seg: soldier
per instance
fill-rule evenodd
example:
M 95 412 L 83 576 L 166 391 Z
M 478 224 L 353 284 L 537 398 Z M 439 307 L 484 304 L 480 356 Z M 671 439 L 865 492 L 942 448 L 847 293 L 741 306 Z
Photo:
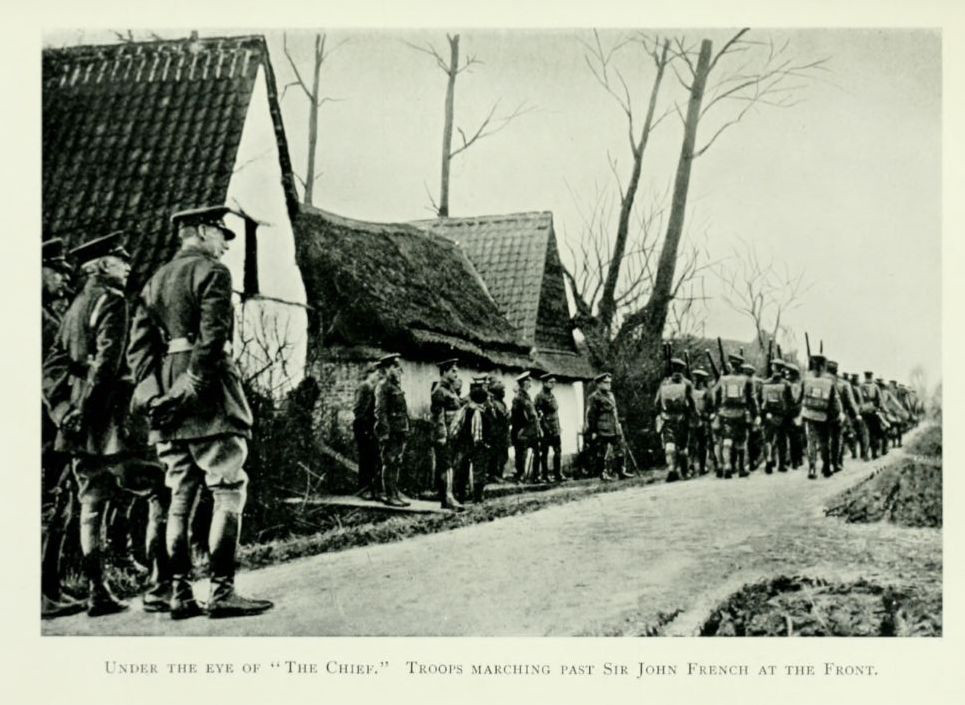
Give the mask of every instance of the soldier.
M 354 403 L 353 432 L 358 454 L 359 476 L 359 488 L 361 496 L 366 499 L 381 499 L 381 495 L 378 444 L 375 434 L 375 389 L 380 379 L 379 371 L 373 363 L 365 367 L 365 373 L 356 390 Z
M 857 412 L 854 421 L 854 438 L 851 446 L 852 458 L 860 457 L 864 461 L 869 459 L 868 450 L 869 441 L 868 436 L 868 429 L 864 419 L 864 415 L 862 410 L 865 404 L 864 395 L 860 384 L 858 375 L 855 373 L 851 373 L 847 376 L 850 384 Z
M 804 377 L 801 417 L 805 422 L 809 471 L 808 479 L 816 479 L 817 457 L 820 453 L 822 464 L 822 474 L 826 477 L 833 475 L 830 439 L 833 424 L 843 423 L 843 412 L 834 379 L 825 372 L 826 358 L 822 353 L 816 353 L 811 356 L 810 362 L 812 371 Z
M 779 472 L 787 472 L 787 461 L 788 437 L 792 424 L 792 415 L 795 410 L 793 391 L 790 383 L 785 379 L 783 371 L 784 365 L 783 361 L 777 359 L 771 361 L 772 374 L 764 383 L 762 389 L 762 410 L 764 433 L 765 472 L 771 475 L 776 465 Z
M 752 471 L 757 469 L 763 456 L 764 446 L 764 434 L 760 424 L 753 423 L 748 426 L 747 452 L 748 458 L 748 470 Z M 751 382 L 755 400 L 759 409 L 761 408 L 762 400 L 763 380 L 757 376 L 755 366 L 745 362 L 741 366 L 741 372 L 747 376 Z
M 708 455 L 713 455 L 713 439 L 710 419 L 713 411 L 713 402 L 711 390 L 708 385 L 709 374 L 706 370 L 699 368 L 693 371 L 694 384 L 693 397 L 696 411 L 691 438 L 691 455 L 696 458 L 696 464 L 701 475 L 705 474 L 709 471 L 707 467 Z
M 516 377 L 517 387 L 512 405 L 511 416 L 511 438 L 515 455 L 515 473 L 514 478 L 518 483 L 530 479 L 527 469 L 528 458 L 535 465 L 538 461 L 539 445 L 541 432 L 537 412 L 528 391 L 530 384 L 530 372 L 525 372 Z
M 594 470 L 601 480 L 614 480 L 607 467 L 607 458 L 611 459 L 618 476 L 626 478 L 631 476 L 624 471 L 624 441 L 623 432 L 617 413 L 616 402 L 611 390 L 612 376 L 608 373 L 603 373 L 594 379 L 596 386 L 594 392 L 588 397 L 585 434 L 592 449 L 592 457 L 594 461 Z
M 135 461 L 126 421 L 132 386 L 123 360 L 128 326 L 128 306 L 123 292 L 130 270 L 129 255 L 123 247 L 121 231 L 89 241 L 70 251 L 87 276 L 84 288 L 67 310 L 52 348 L 44 363 L 44 400 L 58 429 L 55 448 L 70 454 L 72 469 L 77 483 L 80 508 L 80 540 L 84 573 L 89 585 L 87 614 L 94 617 L 126 610 L 128 605 L 113 595 L 105 581 L 101 532 L 107 502 L 122 489 L 148 496 L 147 554 L 156 570 L 144 604 L 161 599 L 170 589 L 168 564 L 160 539 L 163 522 L 162 476 L 157 466 Z
M 450 429 L 452 422 L 463 403 L 459 395 L 460 385 L 458 359 L 448 359 L 437 364 L 441 378 L 431 389 L 430 406 L 430 414 L 432 426 L 432 445 L 436 476 L 435 481 L 441 507 L 460 511 L 464 509 L 454 495 L 454 472 L 455 466 L 454 451 L 450 439 Z
M 666 463 L 668 469 L 667 482 L 688 478 L 688 460 L 691 428 L 697 418 L 697 410 L 694 398 L 693 384 L 685 377 L 686 363 L 677 357 L 670 360 L 671 374 L 660 383 L 655 399 L 655 406 L 658 412 L 656 423 L 664 448 Z
M 867 434 L 867 452 L 865 460 L 869 454 L 871 459 L 876 459 L 879 453 L 883 453 L 886 442 L 885 432 L 881 422 L 881 406 L 882 402 L 880 390 L 874 381 L 873 371 L 864 371 L 864 380 L 860 386 L 861 400 L 859 408 Z
M 875 380 L 875 385 L 878 389 L 881 403 L 880 408 L 879 418 L 883 432 L 881 450 L 881 456 L 886 455 L 892 444 L 894 433 L 895 420 L 892 412 L 888 406 L 885 394 L 887 388 L 883 378 L 877 377 Z
M 894 419 L 893 428 L 893 447 L 902 447 L 902 437 L 908 422 L 908 413 L 899 400 L 897 384 L 896 380 L 890 380 L 888 385 L 884 390 L 884 403 L 891 413 Z
M 800 418 L 803 388 L 799 367 L 795 364 L 785 362 L 784 366 L 785 376 L 791 387 L 793 405 L 789 415 L 791 420 L 788 429 L 788 444 L 791 469 L 799 469 L 804 461 L 804 452 L 806 445 L 805 431 Z
M 859 412 L 850 385 L 844 377 L 838 375 L 838 363 L 833 360 L 828 360 L 826 365 L 828 374 L 834 381 L 844 416 L 840 422 L 831 425 L 831 455 L 833 471 L 838 472 L 843 469 L 844 451 L 853 433 L 853 425 Z
M 147 407 L 151 426 L 149 437 L 166 469 L 166 483 L 172 494 L 167 527 L 167 546 L 173 576 L 169 605 L 171 619 L 190 618 L 204 613 L 194 596 L 190 581 L 191 559 L 188 537 L 191 510 L 202 482 L 212 493 L 212 515 L 208 538 L 210 561 L 210 589 L 205 611 L 210 619 L 259 614 L 273 607 L 271 601 L 245 598 L 235 591 L 236 558 L 249 479 L 244 469 L 253 419 L 231 351 L 234 318 L 231 273 L 220 261 L 235 234 L 223 224 L 223 217 L 231 211 L 223 205 L 179 211 L 171 219 L 182 244 L 173 259 L 157 270 L 141 291 L 127 355 L 137 382 L 134 405 Z
M 69 462 L 69 456 L 54 450 L 57 429 L 45 408 L 42 412 L 42 484 L 45 496 L 53 496 L 53 509 L 47 522 L 43 536 L 41 568 L 42 618 L 48 619 L 76 613 L 84 609 L 83 603 L 69 599 L 62 593 L 60 561 L 69 525 L 73 521 L 76 499 Z M 64 255 L 64 243 L 59 237 L 42 242 L 42 361 L 54 346 L 62 318 L 63 307 L 68 291 L 67 283 L 72 270 Z
M 389 354 L 380 359 L 378 364 L 383 376 L 376 389 L 375 402 L 375 431 L 379 442 L 382 468 L 382 485 L 385 505 L 396 507 L 408 507 L 411 503 L 402 499 L 398 487 L 404 453 L 409 433 L 409 420 L 407 402 L 401 386 L 402 371 L 398 354 Z
M 562 482 L 564 478 L 561 471 L 561 440 L 558 403 L 553 392 L 555 384 L 555 378 L 550 372 L 541 376 L 542 388 L 534 400 L 534 404 L 539 420 L 541 434 L 540 449 L 540 479 L 544 482 L 549 482 L 549 473 L 548 462 L 549 450 L 553 449 L 553 476 L 556 482 Z
M 490 426 L 491 432 L 489 460 L 488 481 L 494 483 L 503 483 L 503 475 L 508 458 L 508 450 L 511 444 L 510 439 L 510 414 L 505 402 L 505 387 L 499 380 L 491 377 L 488 383 L 489 399 L 488 403 L 491 420 Z
M 454 463 L 458 470 L 455 485 L 455 490 L 458 500 L 463 501 L 470 497 L 477 503 L 482 501 L 486 478 L 488 462 L 488 448 L 487 439 L 492 438 L 491 417 L 488 410 L 487 378 L 479 377 L 473 380 L 470 387 L 468 400 L 461 407 L 452 421 L 450 436 L 453 451 Z
M 721 449 L 721 467 L 717 475 L 728 479 L 733 476 L 733 469 L 736 465 L 740 477 L 747 477 L 749 473 L 746 468 L 748 427 L 758 418 L 758 407 L 751 379 L 739 371 L 744 361 L 742 356 L 735 354 L 728 355 L 730 366 L 719 379 L 714 392 L 714 407 L 720 423 Z

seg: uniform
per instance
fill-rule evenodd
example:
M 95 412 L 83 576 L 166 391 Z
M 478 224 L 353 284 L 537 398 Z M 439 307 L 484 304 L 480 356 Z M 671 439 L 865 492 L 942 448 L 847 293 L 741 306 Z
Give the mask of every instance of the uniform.
M 409 422 L 408 409 L 405 394 L 397 380 L 386 377 L 377 385 L 375 397 L 375 429 L 380 448 L 382 467 L 383 490 L 388 503 L 404 506 L 408 503 L 401 501 L 398 486 L 404 453 L 409 433 Z
M 693 390 L 693 397 L 696 412 L 692 426 L 690 453 L 691 458 L 695 460 L 701 474 L 705 474 L 707 470 L 708 455 L 713 453 L 713 433 L 711 427 L 711 416 L 714 410 L 712 391 L 706 384 L 699 381 Z M 696 370 L 693 375 L 699 380 L 706 378 L 706 373 L 702 370 Z
M 540 448 L 540 474 L 543 481 L 549 481 L 549 470 L 548 463 L 550 448 L 553 452 L 553 475 L 557 482 L 562 480 L 561 463 L 561 439 L 558 403 L 551 389 L 544 386 L 536 396 L 534 404 L 539 420 L 541 433 Z
M 380 493 L 379 480 L 380 475 L 379 462 L 378 444 L 375 434 L 375 386 L 366 376 L 359 384 L 356 390 L 353 411 L 353 432 L 358 454 L 359 476 L 359 490 L 374 497 Z
M 833 466 L 831 454 L 830 437 L 832 426 L 837 422 L 842 410 L 834 380 L 830 375 L 823 372 L 809 372 L 804 378 L 801 416 L 804 420 L 807 440 L 807 451 L 809 470 L 809 478 L 814 479 L 816 475 L 817 455 L 821 457 L 823 474 L 827 477 L 831 475 Z
M 453 473 L 455 468 L 454 451 L 450 441 L 450 427 L 463 402 L 455 385 L 458 381 L 443 379 L 434 384 L 430 397 L 430 412 L 433 454 L 435 471 L 435 483 L 441 506 L 447 508 L 462 509 L 453 493 L 454 484 Z M 454 366 L 457 361 L 451 360 L 441 364 L 439 369 L 444 372 L 449 369 L 446 365 Z
M 618 416 L 615 398 L 609 390 L 600 389 L 599 385 L 588 398 L 586 420 L 586 435 L 591 446 L 594 470 L 601 479 L 611 479 L 606 463 L 608 458 L 612 461 L 612 466 L 619 475 L 624 475 L 624 463 L 623 432 Z M 598 384 L 610 375 L 603 375 L 596 378 Z
M 779 472 L 786 472 L 788 463 L 787 453 L 789 432 L 793 426 L 792 422 L 795 406 L 792 388 L 779 369 L 775 369 L 774 374 L 763 383 L 761 396 L 762 402 L 762 423 L 764 431 L 764 443 L 765 471 L 770 475 L 776 466 Z
M 58 428 L 54 449 L 70 456 L 80 504 L 80 539 L 84 572 L 89 585 L 88 614 L 94 616 L 125 610 L 127 606 L 110 592 L 104 576 L 101 530 L 107 504 L 122 490 L 147 495 L 150 509 L 145 548 L 156 570 L 149 595 L 163 595 L 170 587 L 166 556 L 160 541 L 163 521 L 162 473 L 157 465 L 138 461 L 128 428 L 128 406 L 132 387 L 124 356 L 129 318 L 127 302 L 120 288 L 126 278 L 128 253 L 120 246 L 121 233 L 114 233 L 88 242 L 74 250 L 79 260 L 92 265 L 84 287 L 67 310 L 52 348 L 44 362 L 43 381 L 45 404 Z M 123 274 L 110 275 L 98 263 L 107 261 L 122 262 Z
M 489 391 L 488 411 L 491 419 L 490 423 L 491 437 L 489 441 L 489 464 L 488 477 L 490 482 L 501 482 L 508 458 L 508 450 L 511 444 L 510 439 L 510 415 L 504 399 L 505 391 L 503 385 L 498 382 L 490 382 Z
M 747 436 L 747 469 L 751 471 L 756 470 L 764 454 L 764 431 L 756 421 L 748 423 Z M 755 401 L 759 410 L 762 404 L 763 380 L 756 375 L 756 371 L 752 365 L 746 364 L 742 366 L 742 370 L 750 380 Z
M 528 453 L 532 453 L 534 461 L 538 462 L 540 432 L 538 415 L 534 404 L 526 389 L 518 387 L 512 403 L 511 412 L 511 438 L 515 455 L 515 479 L 520 482 L 527 479 L 535 479 L 538 469 L 534 468 L 532 474 L 533 478 L 527 477 L 526 467 Z
M 872 372 L 865 372 L 865 379 L 860 386 L 861 399 L 859 408 L 867 433 L 867 447 L 866 452 L 872 459 L 876 459 L 880 453 L 884 453 L 887 442 L 885 431 L 881 422 L 881 408 L 882 404 L 881 391 L 874 381 Z
M 832 464 L 835 472 L 843 470 L 844 452 L 853 436 L 858 410 L 854 395 L 849 382 L 842 376 L 837 376 L 836 369 L 832 371 L 844 418 L 842 422 L 832 425 L 831 446 Z
M 191 559 L 188 543 L 188 524 L 192 506 L 203 481 L 212 494 L 213 504 L 209 541 L 211 584 L 205 611 L 212 618 L 257 614 L 272 607 L 271 601 L 246 599 L 235 592 L 235 562 L 249 478 L 244 468 L 253 419 L 243 388 L 237 364 L 230 354 L 234 320 L 231 273 L 218 259 L 234 234 L 221 223 L 228 209 L 220 206 L 177 212 L 171 218 L 182 239 L 181 249 L 149 279 L 141 292 L 132 328 L 128 359 L 138 385 L 134 400 L 147 406 L 152 419 L 149 437 L 166 469 L 166 483 L 172 494 L 168 517 L 167 546 L 172 566 L 173 580 L 170 608 L 172 618 L 179 619 L 202 614 L 189 582 Z
M 452 422 L 450 436 L 457 470 L 454 485 L 456 497 L 460 502 L 470 498 L 477 502 L 482 501 L 484 489 L 487 481 L 488 457 L 488 439 L 492 437 L 491 416 L 488 411 L 488 396 L 484 379 L 476 379 L 471 386 L 468 400 L 461 407 Z
M 655 400 L 655 406 L 659 413 L 658 423 L 668 471 L 667 482 L 687 478 L 689 469 L 688 464 L 691 429 L 697 418 L 697 411 L 694 399 L 693 383 L 682 375 L 683 362 L 674 359 L 676 370 L 670 377 L 663 380 L 658 389 Z
M 797 469 L 803 464 L 806 445 L 805 430 L 800 418 L 801 407 L 803 396 L 803 385 L 797 365 L 790 363 L 785 363 L 785 368 L 792 395 L 793 405 L 790 415 L 791 422 L 788 431 L 788 439 L 789 459 L 792 469 Z
M 721 450 L 720 451 L 722 466 L 718 471 L 718 476 L 730 478 L 735 467 L 741 477 L 747 477 L 747 447 L 748 429 L 759 413 L 751 379 L 745 375 L 728 372 L 719 378 L 714 391 L 714 404 L 720 425 Z

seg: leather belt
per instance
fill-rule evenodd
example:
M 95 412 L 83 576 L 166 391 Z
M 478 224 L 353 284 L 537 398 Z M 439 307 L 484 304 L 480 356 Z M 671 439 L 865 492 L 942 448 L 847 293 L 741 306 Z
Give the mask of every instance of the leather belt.
M 190 339 L 186 337 L 179 337 L 168 340 L 167 353 L 170 354 L 188 352 L 194 349 L 195 343 Z M 226 341 L 224 345 L 224 352 L 229 355 L 232 353 L 232 346 L 230 342 Z

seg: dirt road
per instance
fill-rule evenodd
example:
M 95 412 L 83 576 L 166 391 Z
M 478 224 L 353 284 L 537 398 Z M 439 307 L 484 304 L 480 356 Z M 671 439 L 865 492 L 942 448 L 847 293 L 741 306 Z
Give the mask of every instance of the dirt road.
M 872 464 L 849 460 L 845 471 L 832 478 L 808 481 L 804 470 L 768 476 L 761 469 L 746 479 L 718 480 L 712 476 L 684 483 L 656 485 L 609 493 L 523 515 L 413 539 L 308 558 L 239 575 L 240 590 L 277 601 L 275 610 L 256 618 L 212 621 L 202 618 L 173 623 L 166 615 L 145 614 L 137 603 L 126 613 L 93 620 L 84 615 L 43 623 L 43 634 L 188 635 L 443 635 L 505 636 L 643 633 L 648 626 L 665 621 L 668 633 L 689 633 L 717 600 L 750 579 L 777 573 L 803 573 L 834 578 L 861 575 L 886 582 L 908 576 L 941 581 L 941 531 L 900 528 L 888 524 L 852 525 L 822 515 L 826 499 L 867 477 L 878 466 L 898 460 L 900 450 Z M 201 582 L 198 595 L 205 596 L 207 585 Z

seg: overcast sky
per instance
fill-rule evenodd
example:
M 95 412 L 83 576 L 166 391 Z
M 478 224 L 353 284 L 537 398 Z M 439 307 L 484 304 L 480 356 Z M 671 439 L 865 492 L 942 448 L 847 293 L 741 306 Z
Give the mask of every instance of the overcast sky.
M 805 330 L 850 372 L 871 368 L 888 378 L 906 378 L 913 365 L 923 364 L 933 385 L 941 376 L 941 39 L 938 32 L 893 30 L 752 30 L 747 38 L 788 44 L 788 55 L 797 61 L 828 57 L 828 71 L 799 90 L 800 104 L 785 109 L 762 107 L 728 130 L 693 167 L 688 236 L 706 245 L 713 259 L 725 257 L 740 240 L 752 243 L 763 256 L 805 271 L 812 287 L 788 321 L 801 336 Z M 630 168 L 624 113 L 591 77 L 580 40 L 592 40 L 592 31 L 496 31 L 475 29 L 461 32 L 461 51 L 484 62 L 459 77 L 456 89 L 456 124 L 474 129 L 497 98 L 503 113 L 524 102 L 537 108 L 456 158 L 453 165 L 450 214 L 456 216 L 550 209 L 560 239 L 578 239 L 582 225 L 576 200 L 589 205 L 599 189 L 615 189 L 608 151 L 624 181 Z M 429 217 L 427 190 L 438 195 L 445 76 L 431 58 L 404 44 L 432 42 L 442 53 L 448 49 L 443 31 L 328 32 L 328 46 L 348 40 L 325 64 L 321 77 L 322 94 L 340 99 L 321 108 L 316 205 L 346 216 L 379 221 L 402 221 Z M 655 133 L 645 160 L 639 204 L 645 205 L 670 185 L 680 148 L 681 122 L 672 116 Z M 307 102 L 297 88 L 289 88 L 281 106 L 296 172 L 305 173 Z M 615 59 L 634 93 L 636 111 L 642 115 L 653 75 L 652 63 L 637 49 L 627 46 Z M 707 334 L 750 340 L 753 327 L 714 296 L 707 309 Z M 289 47 L 304 76 L 310 71 L 312 34 L 302 30 L 288 34 Z M 279 86 L 293 79 L 278 32 L 266 32 Z M 111 41 L 110 34 L 66 32 L 47 36 L 45 44 Z M 687 98 L 673 76 L 667 76 L 658 109 Z M 691 43 L 707 36 L 719 47 L 731 33 L 689 29 L 683 33 Z M 717 121 L 733 116 L 734 105 L 709 118 L 700 135 L 708 137 Z M 601 30 L 603 43 L 609 46 L 627 33 Z M 708 277 L 707 293 L 718 293 L 714 277 Z M 721 73 L 740 64 L 737 59 L 718 68 Z M 572 264 L 565 246 L 560 247 L 565 263 Z

